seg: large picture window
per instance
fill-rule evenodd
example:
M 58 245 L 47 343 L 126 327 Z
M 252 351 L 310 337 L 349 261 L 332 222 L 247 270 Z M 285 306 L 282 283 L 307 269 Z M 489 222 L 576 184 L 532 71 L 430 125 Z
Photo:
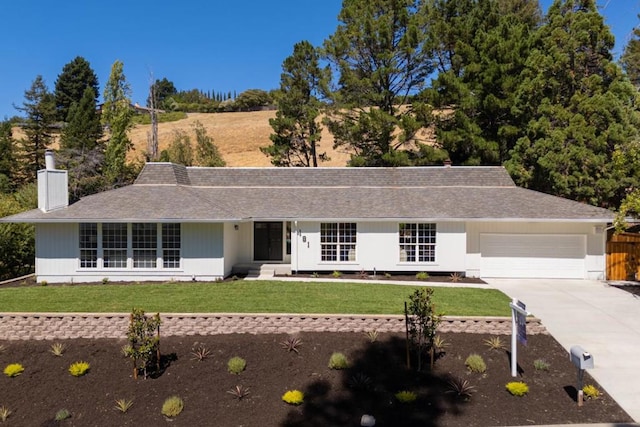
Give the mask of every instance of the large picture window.
M 357 228 L 356 223 L 321 223 L 320 237 L 321 241 L 321 261 L 335 261 L 344 262 L 356 260 L 356 250 Z
M 181 265 L 181 224 L 135 223 L 131 224 L 121 223 L 80 223 L 79 228 L 79 264 L 81 268 L 156 269 L 162 268 L 169 269 L 178 269 Z
M 81 268 L 97 268 L 98 250 L 98 238 L 97 223 L 81 223 L 79 230 L 80 265 Z
M 157 224 L 153 223 L 134 223 L 132 226 L 132 242 L 133 268 L 155 268 L 157 260 Z
M 399 226 L 399 244 L 400 262 L 435 262 L 436 234 L 436 224 L 432 223 L 401 223 Z
M 104 268 L 127 268 L 127 249 L 128 245 L 127 238 L 127 224 L 115 223 L 107 223 L 102 225 L 102 237 L 103 259 Z

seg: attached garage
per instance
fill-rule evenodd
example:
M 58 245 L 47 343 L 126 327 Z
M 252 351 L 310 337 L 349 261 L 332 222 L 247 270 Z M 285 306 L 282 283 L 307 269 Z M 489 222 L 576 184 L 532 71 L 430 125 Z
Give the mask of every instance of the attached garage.
M 551 278 L 582 279 L 586 278 L 586 256 L 587 236 L 583 234 L 560 235 L 556 234 L 503 234 L 481 233 L 480 240 L 481 277 L 512 278 Z

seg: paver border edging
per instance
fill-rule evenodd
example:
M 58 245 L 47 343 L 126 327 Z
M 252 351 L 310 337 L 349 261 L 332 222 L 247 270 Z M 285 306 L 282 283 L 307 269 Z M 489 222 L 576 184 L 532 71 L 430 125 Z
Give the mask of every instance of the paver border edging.
M 162 324 L 160 333 L 165 336 L 214 335 L 218 334 L 247 333 L 257 334 L 264 333 L 333 332 L 363 332 L 375 330 L 379 332 L 405 332 L 404 315 L 305 314 L 224 313 L 161 313 Z M 0 313 L 0 340 L 45 340 L 87 338 L 125 338 L 129 320 L 130 313 Z M 511 334 L 511 317 L 478 317 L 444 316 L 439 328 L 439 332 L 453 332 L 499 334 Z M 548 334 L 540 319 L 530 316 L 527 320 L 527 333 L 532 334 Z

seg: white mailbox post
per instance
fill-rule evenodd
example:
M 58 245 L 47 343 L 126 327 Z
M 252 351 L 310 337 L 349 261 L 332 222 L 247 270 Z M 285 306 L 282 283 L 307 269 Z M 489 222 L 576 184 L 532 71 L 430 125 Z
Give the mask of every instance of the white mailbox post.
M 582 406 L 584 398 L 583 395 L 583 382 L 585 369 L 590 369 L 594 368 L 594 357 L 580 346 L 577 345 L 570 348 L 570 359 L 577 369 L 577 400 L 578 406 Z

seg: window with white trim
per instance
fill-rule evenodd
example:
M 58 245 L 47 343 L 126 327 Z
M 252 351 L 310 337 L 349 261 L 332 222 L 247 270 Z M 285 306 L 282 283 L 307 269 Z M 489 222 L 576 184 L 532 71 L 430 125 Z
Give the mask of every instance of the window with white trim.
M 128 244 L 127 240 L 128 236 L 127 224 L 117 223 L 106 223 L 102 225 L 102 236 L 103 264 L 104 268 L 127 268 L 127 254 Z
M 181 224 L 177 223 L 166 224 L 148 223 L 80 223 L 78 232 L 79 240 L 79 262 L 80 268 L 103 268 L 107 269 L 116 268 L 179 269 L 181 264 Z
M 153 223 L 132 223 L 132 246 L 133 268 L 155 268 L 157 261 L 157 248 L 158 244 L 157 239 L 157 224 Z
M 176 223 L 169 223 L 165 224 L 162 224 L 162 245 L 163 267 L 166 268 L 180 268 L 181 248 L 181 243 L 180 224 Z
M 399 258 L 400 262 L 435 262 L 436 236 L 436 223 L 399 223 Z
M 96 223 L 81 223 L 79 227 L 79 238 L 80 260 L 80 268 L 97 268 L 98 250 L 98 228 Z
M 321 257 L 321 261 L 333 261 L 344 262 L 356 260 L 357 223 L 320 223 Z

